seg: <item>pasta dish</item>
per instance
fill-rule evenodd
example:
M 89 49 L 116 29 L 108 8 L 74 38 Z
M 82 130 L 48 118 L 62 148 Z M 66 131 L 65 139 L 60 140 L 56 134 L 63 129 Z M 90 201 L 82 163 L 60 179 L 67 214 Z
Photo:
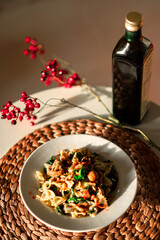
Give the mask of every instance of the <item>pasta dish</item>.
M 38 199 L 43 203 L 48 206 L 52 207 L 56 212 L 70 216 L 74 218 L 86 216 L 94 216 L 101 211 L 109 208 L 109 197 L 111 193 L 117 185 L 118 180 L 118 176 L 113 164 L 112 160 L 107 160 L 103 161 L 98 153 L 92 152 L 86 148 L 80 149 L 73 149 L 72 151 L 66 150 L 61 150 L 56 157 L 52 157 L 45 163 L 42 171 L 36 171 L 36 175 L 38 180 L 39 186 L 38 193 L 35 198 Z

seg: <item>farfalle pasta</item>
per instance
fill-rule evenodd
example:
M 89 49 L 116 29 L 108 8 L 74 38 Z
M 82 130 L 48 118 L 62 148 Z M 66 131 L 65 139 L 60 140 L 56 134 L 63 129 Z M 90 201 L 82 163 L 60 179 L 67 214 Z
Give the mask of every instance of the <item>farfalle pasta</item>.
M 74 218 L 86 216 L 95 216 L 99 212 L 109 207 L 109 201 L 108 201 L 110 194 L 115 188 L 117 184 L 118 180 L 118 176 L 113 164 L 112 160 L 107 160 L 103 161 L 99 154 L 92 152 L 86 148 L 80 149 L 73 149 L 72 151 L 64 150 L 60 151 L 58 155 L 55 157 L 52 156 L 44 165 L 44 169 L 41 171 L 36 171 L 36 175 L 38 180 L 39 186 L 39 192 L 36 196 L 36 198 L 46 205 L 51 207 L 59 213 L 63 214 L 68 215 Z

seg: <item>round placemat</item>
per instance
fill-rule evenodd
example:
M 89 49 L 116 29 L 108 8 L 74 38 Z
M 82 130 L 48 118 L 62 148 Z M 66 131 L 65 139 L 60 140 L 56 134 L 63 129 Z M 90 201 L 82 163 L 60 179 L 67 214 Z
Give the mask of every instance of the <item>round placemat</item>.
M 157 240 L 160 234 L 160 202 L 159 198 L 160 190 L 160 163 L 159 159 L 154 153 L 148 145 L 128 131 L 119 129 L 115 127 L 91 120 L 85 119 L 80 120 L 66 121 L 45 126 L 42 128 L 34 131 L 26 136 L 16 144 L 4 155 L 0 161 L 0 182 L 1 186 L 0 193 L 0 235 L 1 239 L 17 239 L 28 240 L 26 239 L 41 240 L 79 240 L 83 239 L 88 240 L 92 239 L 95 240 L 121 240 L 125 239 L 130 240 L 134 240 L 139 239 L 148 240 L 152 239 Z M 19 194 L 19 180 L 20 172 L 25 161 L 28 157 L 37 147 L 50 140 L 67 134 L 89 134 L 103 137 L 113 142 L 123 149 L 129 156 L 135 165 L 138 177 L 138 190 L 135 199 L 128 210 L 118 220 L 102 229 L 95 231 L 80 233 L 65 232 L 47 227 L 32 216 L 25 207 Z

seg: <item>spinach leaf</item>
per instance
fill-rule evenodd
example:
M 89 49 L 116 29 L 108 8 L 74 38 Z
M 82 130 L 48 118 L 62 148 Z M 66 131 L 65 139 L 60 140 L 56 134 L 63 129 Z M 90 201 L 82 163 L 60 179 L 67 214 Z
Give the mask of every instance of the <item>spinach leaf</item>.
M 64 208 L 63 205 L 58 205 L 60 206 L 56 207 L 56 211 L 62 214 L 66 213 L 64 212 Z
M 45 167 L 43 168 L 44 174 L 47 174 L 47 168 Z
M 53 156 L 52 156 L 47 163 L 48 164 L 52 165 L 55 160 L 54 158 L 53 160 Z
M 70 198 L 69 197 L 68 202 L 73 202 L 77 204 L 78 203 L 87 201 L 83 198 L 81 197 L 79 197 L 74 196 Z
M 86 178 L 87 172 L 88 172 L 86 167 L 82 166 L 80 170 L 78 171 L 78 175 L 73 175 L 73 178 L 76 180 L 82 180 Z
M 80 151 L 76 153 L 76 156 L 80 162 L 84 156 Z

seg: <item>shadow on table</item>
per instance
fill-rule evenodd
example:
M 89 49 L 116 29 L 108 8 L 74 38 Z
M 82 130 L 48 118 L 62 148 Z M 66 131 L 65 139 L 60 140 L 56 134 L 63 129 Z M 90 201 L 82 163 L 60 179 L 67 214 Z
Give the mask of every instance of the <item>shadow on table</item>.
M 112 94 L 111 90 L 107 90 L 106 88 L 99 86 L 101 87 L 97 86 L 94 88 L 96 89 L 96 93 L 100 96 L 101 96 L 101 94 L 108 96 L 110 98 L 112 98 Z
M 149 123 L 154 120 L 160 117 L 160 106 L 159 106 L 156 104 L 152 102 L 150 104 L 150 108 L 143 121 L 144 124 L 149 122 Z
M 135 127 L 139 128 L 152 140 L 160 147 L 160 115 L 160 106 L 152 102 L 151 102 L 149 111 L 148 112 L 142 122 L 142 123 Z
M 68 109 L 68 110 L 77 106 L 73 106 L 75 105 L 80 106 L 86 102 L 93 99 L 94 98 L 87 89 L 83 88 L 82 89 L 82 94 L 80 94 L 74 97 L 71 97 L 65 100 L 69 101 L 72 105 L 65 103 L 63 103 L 59 101 L 55 109 L 50 111 L 49 113 L 43 115 L 39 121 L 38 122 L 39 124 L 49 120 L 53 118 L 59 114 L 61 114 Z M 103 94 L 104 95 L 108 96 L 110 99 L 111 95 L 111 92 L 107 91 L 107 89 L 100 87 L 93 87 L 93 90 L 95 90 L 99 97 Z M 92 114 L 88 113 L 87 117 L 92 116 L 90 115 Z M 68 120 L 69 120 L 73 119 L 71 115 L 70 117 Z M 107 115 L 107 113 L 105 116 L 106 119 Z M 95 108 L 95 112 L 96 114 L 96 110 Z M 79 116 L 78 118 L 80 118 Z
M 70 109 L 74 107 L 74 106 L 71 105 L 67 103 L 64 103 L 60 101 L 58 101 L 58 103 L 53 111 L 53 107 L 51 107 L 51 111 L 48 113 L 43 115 L 39 121 L 38 120 L 38 124 L 41 123 L 42 123 L 51 119 L 55 117 L 60 114 L 63 114 L 63 112 Z M 69 101 L 71 104 L 75 104 L 79 106 L 90 99 L 90 96 L 86 95 L 85 94 L 83 98 L 79 96 L 81 95 L 80 94 L 75 97 L 72 97 L 65 100 Z M 71 115 L 70 118 L 71 119 L 72 119 Z

